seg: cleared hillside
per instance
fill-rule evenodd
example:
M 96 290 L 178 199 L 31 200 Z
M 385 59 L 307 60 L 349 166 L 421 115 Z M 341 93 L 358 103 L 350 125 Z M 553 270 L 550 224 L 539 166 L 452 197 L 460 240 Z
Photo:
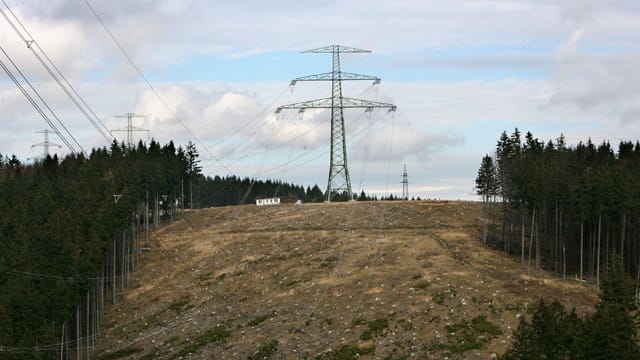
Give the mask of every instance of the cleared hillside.
M 156 232 L 146 246 L 141 265 L 134 274 L 133 285 L 109 308 L 99 343 L 99 356 L 106 358 L 171 358 L 224 359 L 353 358 L 357 352 L 364 358 L 487 358 L 504 352 L 520 316 L 542 296 L 550 300 L 557 299 L 581 314 L 591 312 L 597 296 L 590 288 L 575 281 L 560 281 L 541 271 L 527 272 L 517 260 L 486 248 L 477 241 L 481 232 L 481 204 L 468 202 L 414 202 L 368 202 L 291 205 L 269 207 L 243 206 L 206 209 L 186 214 L 182 219 Z

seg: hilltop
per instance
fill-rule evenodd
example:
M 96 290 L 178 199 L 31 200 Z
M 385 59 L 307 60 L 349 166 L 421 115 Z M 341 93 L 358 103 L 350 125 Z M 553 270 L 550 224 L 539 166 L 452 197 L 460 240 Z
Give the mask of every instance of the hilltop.
M 98 347 L 103 358 L 176 359 L 180 358 L 271 359 L 297 358 L 348 359 L 359 353 L 362 358 L 487 358 L 505 351 L 520 317 L 542 296 L 549 300 L 557 300 L 581 314 L 592 312 L 597 296 L 590 287 L 571 280 L 562 281 L 543 271 L 527 270 L 515 259 L 485 247 L 479 241 L 482 225 L 481 204 L 472 202 L 365 202 L 312 204 L 259 207 L 251 205 L 204 209 L 187 213 L 178 221 L 157 231 L 145 246 L 141 264 L 133 275 L 133 282 L 108 309 Z

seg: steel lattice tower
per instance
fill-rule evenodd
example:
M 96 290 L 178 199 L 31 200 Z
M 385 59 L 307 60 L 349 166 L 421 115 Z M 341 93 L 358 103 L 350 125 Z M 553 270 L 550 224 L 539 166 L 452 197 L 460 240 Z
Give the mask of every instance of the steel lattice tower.
M 402 179 L 403 189 L 403 194 L 402 196 L 403 200 L 409 200 L 408 181 L 408 176 L 406 168 L 406 164 L 405 163 L 403 170 Z
M 50 142 L 49 139 L 49 134 L 57 134 L 56 132 L 49 130 L 40 130 L 42 131 L 37 131 L 34 133 L 40 133 L 44 134 L 44 141 L 40 143 L 32 145 L 31 148 L 38 147 L 43 147 L 43 153 L 39 156 L 33 157 L 34 160 L 46 159 L 50 154 L 49 153 L 49 149 L 51 146 L 56 147 L 61 149 L 62 147 L 61 145 L 54 143 Z
M 121 115 L 117 115 L 114 117 L 123 118 L 127 118 L 127 127 L 111 130 L 111 132 L 127 132 L 127 140 L 126 144 L 128 148 L 132 148 L 136 146 L 133 139 L 133 132 L 147 132 L 147 141 L 149 137 L 149 130 L 134 126 L 133 125 L 133 118 L 140 117 L 144 117 L 143 115 L 139 115 L 132 113 L 126 113 Z
M 306 53 L 332 53 L 332 71 L 324 73 L 296 78 L 290 83 L 294 86 L 297 81 L 332 81 L 332 97 L 308 101 L 281 106 L 276 110 L 276 114 L 285 109 L 297 109 L 301 111 L 313 108 L 331 108 L 331 116 L 330 165 L 326 195 L 326 201 L 330 202 L 333 193 L 347 192 L 349 200 L 353 200 L 353 196 L 347 163 L 346 136 L 345 137 L 344 108 L 363 108 L 370 112 L 375 108 L 388 108 L 390 112 L 396 110 L 396 105 L 359 99 L 342 97 L 342 80 L 373 80 L 375 85 L 380 83 L 380 79 L 372 76 L 343 72 L 340 68 L 340 53 L 369 53 L 371 51 L 337 45 L 332 45 L 302 52 Z

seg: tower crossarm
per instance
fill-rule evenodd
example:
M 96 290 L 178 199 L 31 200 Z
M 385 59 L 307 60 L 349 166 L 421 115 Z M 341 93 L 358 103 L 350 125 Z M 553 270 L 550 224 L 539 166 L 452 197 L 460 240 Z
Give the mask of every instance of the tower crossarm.
M 314 49 L 305 51 L 302 51 L 302 53 L 371 53 L 371 51 L 367 50 L 350 47 L 343 46 L 339 45 L 331 45 Z
M 367 80 L 374 81 L 375 84 L 379 84 L 381 80 L 380 78 L 372 76 L 359 74 L 344 72 L 340 72 L 336 74 L 332 72 L 328 72 L 324 73 L 305 76 L 296 78 L 291 81 L 291 85 L 295 85 L 296 81 L 323 81 L 346 80 Z
M 391 111 L 396 111 L 397 106 L 392 104 L 352 98 L 342 97 L 340 103 L 341 103 L 340 108 L 363 108 L 369 111 L 375 108 L 387 108 Z M 303 111 L 304 109 L 323 108 L 335 108 L 336 106 L 332 98 L 326 98 L 322 99 L 318 99 L 281 106 L 277 108 L 276 113 L 280 112 L 287 109 L 297 109 Z

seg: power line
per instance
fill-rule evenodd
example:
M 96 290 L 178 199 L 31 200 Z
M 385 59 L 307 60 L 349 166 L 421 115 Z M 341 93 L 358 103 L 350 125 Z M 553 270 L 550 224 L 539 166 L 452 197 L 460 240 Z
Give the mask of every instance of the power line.
M 40 106 L 27 91 L 20 82 L 2 60 L 0 60 L 0 66 L 19 89 L 36 110 L 56 133 L 73 154 L 77 152 L 71 143 L 62 134 L 48 116 L 42 109 Z M 50 108 L 46 102 L 32 85 L 26 77 L 20 70 L 2 46 L 0 46 L 0 50 L 8 59 L 16 70 L 21 76 L 44 105 L 81 150 L 83 153 L 84 150 L 51 108 Z
M 77 108 L 109 143 L 114 139 L 110 132 L 82 97 L 71 84 L 31 35 L 25 26 L 8 5 L 5 0 L 1 1 L 27 36 L 24 35 L 7 15 L 1 7 L 0 12 L 16 33 L 22 40 L 44 68 L 52 77 L 67 96 Z M 38 49 L 42 56 L 35 50 Z
M 168 104 L 143 73 L 107 26 L 100 16 L 93 7 L 88 0 L 84 0 L 85 3 L 90 10 L 116 45 L 123 55 L 150 89 L 163 105 L 189 134 L 215 161 L 219 163 L 221 167 L 227 171 L 231 176 L 234 173 L 214 155 L 211 151 L 195 134 L 185 123 L 181 118 Z
M 66 276 L 52 275 L 19 270 L 11 268 L 5 267 L 0 267 L 0 271 L 9 274 L 21 275 L 21 276 L 41 279 L 48 280 L 57 280 L 61 281 L 74 283 L 79 282 L 86 282 L 99 281 L 103 280 L 108 277 L 84 277 Z M 126 278 L 125 274 L 118 276 L 109 276 L 108 279 L 114 278 L 119 279 Z
M 282 109 L 296 109 L 300 110 L 324 108 L 331 109 L 331 116 L 330 165 L 326 195 L 326 201 L 330 202 L 333 193 L 346 192 L 349 199 L 353 201 L 353 196 L 347 161 L 346 138 L 343 111 L 348 108 L 363 108 L 370 112 L 375 108 L 388 108 L 390 112 L 396 110 L 396 105 L 366 100 L 343 97 L 342 90 L 342 80 L 373 80 L 375 85 L 379 83 L 380 79 L 372 76 L 349 73 L 341 71 L 340 64 L 340 53 L 367 53 L 371 51 L 337 45 L 332 45 L 324 47 L 305 51 L 302 53 L 332 53 L 332 71 L 324 73 L 296 78 L 292 81 L 292 85 L 299 81 L 331 81 L 332 87 L 332 97 L 279 106 L 275 113 L 279 113 Z
M 149 130 L 134 126 L 132 121 L 134 117 L 143 117 L 145 116 L 132 113 L 126 113 L 121 115 L 117 115 L 114 117 L 123 118 L 127 118 L 127 127 L 112 130 L 112 132 L 127 132 L 127 146 L 132 149 L 135 145 L 133 139 L 133 132 L 147 132 L 147 141 L 149 137 Z
M 403 200 L 407 200 L 409 199 L 408 184 L 409 184 L 407 171 L 406 168 L 406 164 L 404 164 L 403 172 L 402 176 L 403 192 L 402 198 Z
M 35 133 L 40 133 L 44 134 L 44 140 L 43 142 L 32 145 L 31 148 L 38 147 L 38 146 L 43 147 L 43 152 L 40 156 L 36 156 L 32 159 L 38 160 L 39 159 L 45 160 L 50 154 L 49 153 L 49 149 L 51 146 L 59 148 L 62 148 L 59 144 L 53 143 L 49 141 L 49 136 L 47 136 L 51 133 L 56 133 L 50 130 L 46 129 L 44 130 L 38 131 Z

